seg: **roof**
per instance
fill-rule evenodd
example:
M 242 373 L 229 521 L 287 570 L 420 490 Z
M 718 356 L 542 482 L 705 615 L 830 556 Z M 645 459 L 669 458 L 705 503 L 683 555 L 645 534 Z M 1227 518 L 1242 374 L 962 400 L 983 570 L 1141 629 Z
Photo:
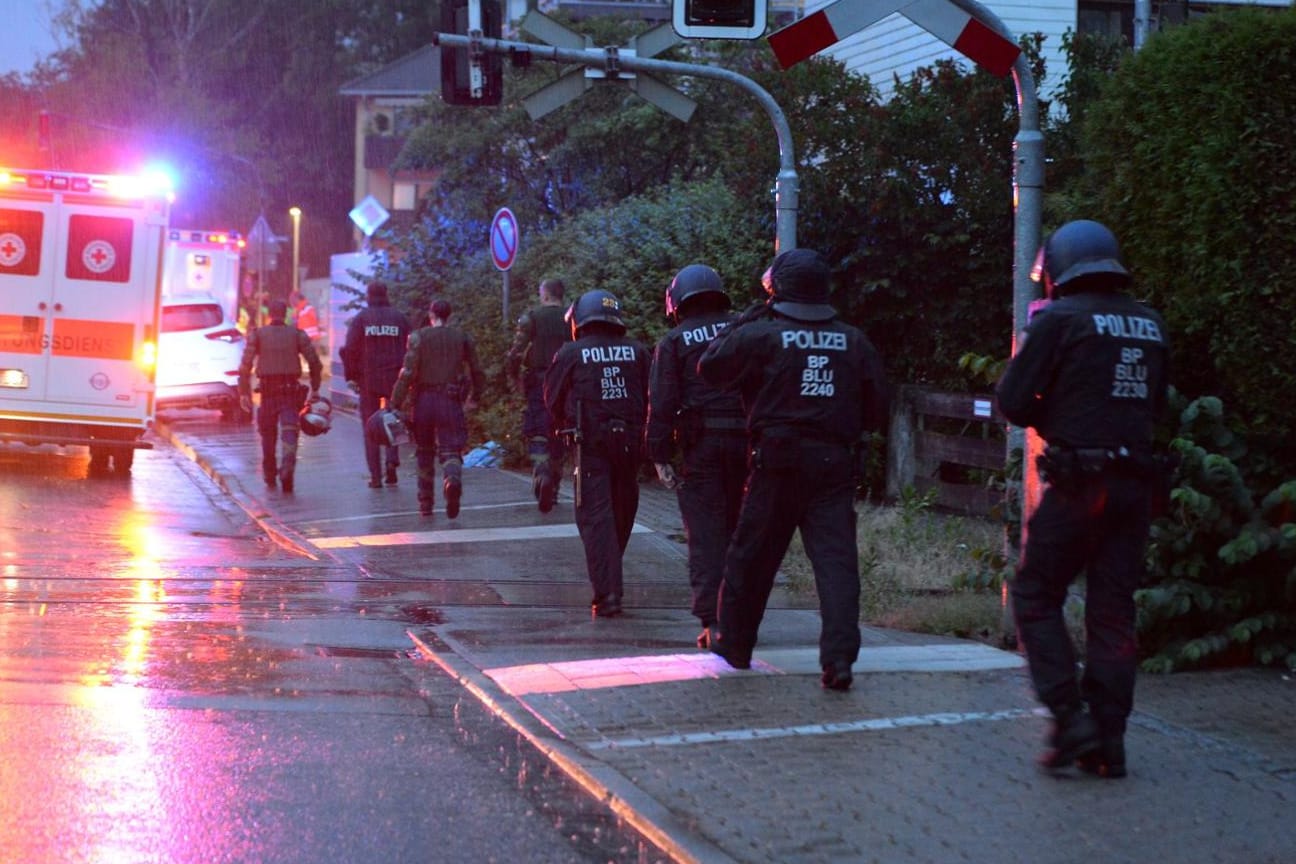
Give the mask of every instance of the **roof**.
M 401 96 L 424 97 L 440 90 L 440 47 L 429 44 L 373 72 L 355 79 L 343 85 L 338 92 L 342 95 L 359 97 L 378 96 L 397 97 Z

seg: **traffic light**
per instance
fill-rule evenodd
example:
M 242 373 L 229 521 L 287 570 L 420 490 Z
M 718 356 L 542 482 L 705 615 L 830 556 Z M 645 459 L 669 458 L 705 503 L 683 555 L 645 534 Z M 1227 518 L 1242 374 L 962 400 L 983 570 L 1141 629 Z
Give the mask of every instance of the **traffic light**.
M 681 37 L 703 39 L 733 39 L 752 40 L 760 38 L 764 34 L 767 23 L 767 0 L 672 0 L 673 12 L 673 28 Z
M 443 102 L 450 105 L 488 106 L 499 105 L 502 95 L 502 54 L 482 53 L 473 58 L 469 48 L 445 46 L 441 46 L 441 77 Z M 481 33 L 483 37 L 497 39 L 501 38 L 501 10 L 499 0 L 444 0 L 441 6 L 441 31 L 466 36 L 470 35 L 469 2 L 479 4 Z M 474 94 L 473 68 L 474 62 L 479 71 L 478 92 Z

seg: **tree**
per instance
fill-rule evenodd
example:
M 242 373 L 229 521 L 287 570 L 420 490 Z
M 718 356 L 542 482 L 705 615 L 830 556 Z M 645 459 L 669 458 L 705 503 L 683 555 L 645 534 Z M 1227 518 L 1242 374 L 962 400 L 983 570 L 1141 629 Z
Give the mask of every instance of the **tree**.
M 306 215 L 302 237 L 302 258 L 322 270 L 328 254 L 350 246 L 350 226 L 345 216 L 352 204 L 352 107 L 337 91 L 345 81 L 427 43 L 435 30 L 436 8 L 408 0 L 383 0 L 362 4 L 341 0 L 285 0 L 271 5 L 257 0 L 105 0 L 99 3 L 70 3 L 60 20 L 74 45 L 37 73 L 34 88 L 55 116 L 56 144 L 64 168 L 91 171 L 130 171 L 147 161 L 167 161 L 178 175 L 178 196 L 172 222 L 199 227 L 248 227 L 263 209 L 277 231 L 287 231 L 289 206 L 300 206 Z

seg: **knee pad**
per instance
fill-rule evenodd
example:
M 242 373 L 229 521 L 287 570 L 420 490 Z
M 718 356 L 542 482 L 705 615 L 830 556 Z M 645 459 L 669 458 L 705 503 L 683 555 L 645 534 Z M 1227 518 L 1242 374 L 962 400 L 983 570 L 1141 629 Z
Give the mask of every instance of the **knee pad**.
M 528 454 L 532 462 L 534 463 L 548 459 L 548 450 L 549 442 L 547 437 L 541 436 L 534 436 L 528 439 Z

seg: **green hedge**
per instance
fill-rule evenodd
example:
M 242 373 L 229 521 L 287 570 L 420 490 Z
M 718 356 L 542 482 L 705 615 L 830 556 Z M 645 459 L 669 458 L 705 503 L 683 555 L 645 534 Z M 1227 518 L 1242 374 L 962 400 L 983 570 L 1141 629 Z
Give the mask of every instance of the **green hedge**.
M 1296 377 L 1296 205 L 1296 9 L 1218 12 L 1157 35 L 1123 64 L 1087 116 L 1084 157 L 1094 216 L 1109 222 L 1121 238 L 1140 293 L 1165 312 L 1174 338 L 1173 381 L 1187 395 L 1218 395 L 1247 423 L 1256 439 L 1277 450 L 1280 464 L 1296 465 L 1289 440 L 1296 431 L 1296 402 L 1290 397 Z

